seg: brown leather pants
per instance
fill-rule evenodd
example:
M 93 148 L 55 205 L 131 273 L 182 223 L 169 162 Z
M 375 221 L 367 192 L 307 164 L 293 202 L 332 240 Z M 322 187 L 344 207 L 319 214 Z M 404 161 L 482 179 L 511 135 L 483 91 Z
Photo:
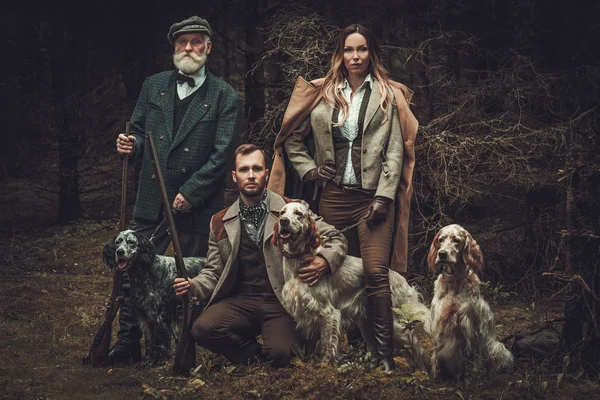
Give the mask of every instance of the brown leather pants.
M 365 275 L 365 285 L 368 297 L 380 294 L 390 294 L 389 279 L 389 260 L 392 243 L 392 237 L 395 214 L 393 204 L 388 207 L 388 214 L 385 222 L 370 228 L 366 223 L 362 223 L 355 228 L 358 233 L 358 239 Z M 324 221 L 334 226 L 338 229 L 342 229 L 362 219 L 367 215 L 369 207 L 373 199 L 373 193 L 356 190 L 346 190 L 330 182 L 324 189 L 320 199 L 319 209 Z M 350 237 L 349 244 L 349 254 L 357 254 L 356 249 L 350 248 L 353 241 Z M 349 230 L 350 235 L 354 230 Z
M 387 217 L 385 221 L 373 227 L 369 227 L 366 223 L 362 223 L 357 226 L 360 253 L 363 263 L 367 300 L 368 314 L 377 344 L 377 353 L 386 372 L 394 367 L 393 354 L 393 318 L 391 292 L 389 282 L 389 259 L 391 248 L 395 213 L 393 204 L 388 209 Z M 341 229 L 362 219 L 367 215 L 374 193 L 355 189 L 350 190 L 328 183 L 322 194 L 319 206 L 321 215 L 325 221 L 339 229 Z

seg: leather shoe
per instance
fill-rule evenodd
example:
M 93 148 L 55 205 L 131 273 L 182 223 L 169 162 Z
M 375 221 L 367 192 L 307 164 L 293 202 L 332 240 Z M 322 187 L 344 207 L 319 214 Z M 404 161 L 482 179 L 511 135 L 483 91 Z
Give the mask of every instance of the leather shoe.
M 129 344 L 124 344 L 117 342 L 109 352 L 108 357 L 108 361 L 110 365 L 130 365 L 137 364 L 141 359 L 141 349 L 139 345 Z

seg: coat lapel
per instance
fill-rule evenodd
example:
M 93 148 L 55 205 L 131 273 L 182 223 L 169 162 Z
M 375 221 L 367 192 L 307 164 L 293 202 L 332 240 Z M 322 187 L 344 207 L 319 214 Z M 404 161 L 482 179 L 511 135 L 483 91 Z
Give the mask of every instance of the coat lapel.
M 172 149 L 182 142 L 191 132 L 196 125 L 202 120 L 212 105 L 212 101 L 217 98 L 217 93 L 215 93 L 215 85 L 212 84 L 212 75 L 207 72 L 206 80 L 204 81 L 203 85 L 207 85 L 207 91 L 205 96 L 198 96 L 198 93 L 196 92 L 183 118 L 180 126 L 171 146 Z M 171 120 L 174 118 L 171 115 Z
M 267 246 L 273 234 L 275 224 L 278 219 L 281 210 L 286 203 L 285 202 L 282 197 L 270 192 L 269 195 L 269 211 L 266 216 L 265 227 L 263 238 L 263 248 Z
M 330 161 L 335 161 L 335 153 L 332 132 L 333 125 L 332 118 L 334 110 L 325 101 L 321 101 L 314 109 L 311 116 L 312 131 L 314 135 L 319 135 L 318 142 L 320 145 L 319 151 L 323 158 L 322 162 L 332 160 Z
M 280 302 L 282 302 L 281 293 L 284 285 L 283 270 L 283 257 L 279 248 L 270 244 L 275 224 L 278 219 L 281 210 L 286 203 L 282 197 L 271 191 L 269 193 L 269 210 L 267 214 L 265 225 L 265 230 L 263 240 L 263 252 L 265 259 L 265 263 L 267 266 L 267 272 L 274 291 Z
M 241 222 L 239 216 L 239 198 L 228 210 L 223 217 L 224 225 L 230 245 L 231 251 L 228 258 L 226 267 L 232 265 L 232 260 L 236 259 L 238 254 L 241 229 Z
M 160 90 L 160 105 L 165 117 L 167 133 L 166 135 L 169 139 L 173 137 L 173 124 L 172 122 L 174 118 L 174 105 L 176 86 L 176 77 L 177 71 L 176 69 L 166 82 L 165 86 Z
M 367 109 L 365 113 L 365 118 L 363 128 L 363 133 L 366 131 L 377 110 L 380 106 L 381 96 L 378 83 L 376 80 L 373 80 L 372 83 L 371 93 Z

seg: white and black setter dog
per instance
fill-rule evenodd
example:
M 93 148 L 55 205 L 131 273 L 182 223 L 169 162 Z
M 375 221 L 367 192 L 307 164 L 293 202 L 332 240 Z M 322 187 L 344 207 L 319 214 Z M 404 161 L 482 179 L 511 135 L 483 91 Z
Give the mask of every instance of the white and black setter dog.
M 373 352 L 376 347 L 376 342 L 366 310 L 367 306 L 362 259 L 348 255 L 334 274 L 321 276 L 317 284 L 310 286 L 298 279 L 298 270 L 303 257 L 316 254 L 319 246 L 326 245 L 319 233 L 311 213 L 305 203 L 292 202 L 285 205 L 274 228 L 273 243 L 280 246 L 284 255 L 283 266 L 285 284 L 282 291 L 283 305 L 297 323 L 298 328 L 302 330 L 310 337 L 314 333 L 320 333 L 320 345 L 323 362 L 332 362 L 337 355 L 342 328 L 354 323 L 358 325 L 369 350 Z M 395 315 L 394 328 L 394 353 L 404 356 L 414 368 L 425 370 L 427 366 L 425 352 L 416 335 L 399 316 Z M 428 319 L 429 311 L 423 303 L 417 290 L 409 284 L 403 276 L 390 269 L 390 283 L 393 307 L 410 309 L 409 313 L 424 322 Z
M 128 274 L 131 287 L 129 301 L 133 312 L 138 316 L 141 329 L 144 335 L 146 348 L 145 359 L 141 362 L 140 367 L 151 367 L 162 363 L 167 359 L 171 340 L 171 329 L 175 316 L 176 306 L 181 303 L 176 298 L 173 282 L 177 275 L 177 271 L 174 257 L 156 255 L 153 244 L 142 235 L 132 230 L 127 230 L 121 232 L 109 241 L 104 248 L 102 257 L 104 264 L 113 270 L 118 269 Z M 188 276 L 196 276 L 204 266 L 205 258 L 197 257 L 183 258 Z
M 480 281 L 477 275 L 483 268 L 483 256 L 479 246 L 468 231 L 459 225 L 454 224 L 443 227 L 436 235 L 429 250 L 427 261 L 430 270 L 437 273 L 441 267 L 443 272 L 436 279 L 431 307 L 430 331 L 433 337 L 435 346 L 432 360 L 433 376 L 445 379 L 459 379 L 463 377 L 467 366 L 471 364 L 481 370 L 485 369 L 491 373 L 509 369 L 513 366 L 513 357 L 510 351 L 501 343 L 496 340 L 494 317 L 489 306 L 480 293 Z

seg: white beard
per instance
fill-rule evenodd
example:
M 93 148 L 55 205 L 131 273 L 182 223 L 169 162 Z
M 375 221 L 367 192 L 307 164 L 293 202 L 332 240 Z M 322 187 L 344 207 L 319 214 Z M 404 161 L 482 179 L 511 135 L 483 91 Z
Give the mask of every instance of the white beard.
M 205 64 L 207 60 L 207 55 L 205 51 L 200 56 L 193 52 L 188 53 L 184 51 L 173 54 L 173 61 L 176 67 L 182 72 L 186 74 L 192 74 L 196 72 L 202 68 Z

